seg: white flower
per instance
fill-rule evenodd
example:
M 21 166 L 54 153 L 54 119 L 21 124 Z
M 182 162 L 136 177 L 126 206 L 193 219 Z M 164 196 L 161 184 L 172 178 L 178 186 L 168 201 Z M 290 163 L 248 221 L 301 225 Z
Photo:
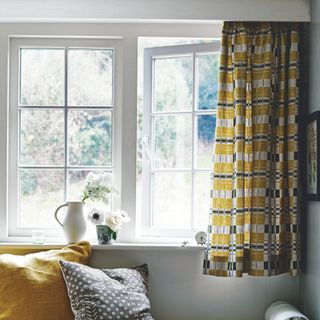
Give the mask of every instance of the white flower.
M 106 172 L 97 174 L 90 172 L 87 176 L 85 182 L 85 186 L 82 197 L 82 201 L 89 199 L 93 201 L 98 200 L 105 201 L 103 202 L 108 202 L 109 198 L 108 194 L 112 191 L 113 178 L 112 174 Z
M 104 221 L 105 213 L 102 209 L 94 208 L 93 208 L 89 211 L 88 216 L 88 220 L 95 225 L 101 224 Z
M 121 228 L 123 223 L 130 221 L 130 219 L 126 211 L 122 210 L 118 210 L 111 212 L 107 213 L 106 219 L 105 221 L 107 226 L 115 232 L 118 232 Z

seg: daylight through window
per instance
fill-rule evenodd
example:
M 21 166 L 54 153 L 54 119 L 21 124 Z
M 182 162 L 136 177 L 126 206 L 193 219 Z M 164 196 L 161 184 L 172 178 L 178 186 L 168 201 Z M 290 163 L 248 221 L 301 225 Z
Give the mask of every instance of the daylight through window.
M 69 46 L 68 40 L 47 39 L 42 42 L 29 40 L 28 44 L 16 42 L 11 50 L 16 50 L 15 61 L 18 77 L 18 86 L 12 86 L 19 99 L 11 100 L 11 111 L 17 114 L 18 125 L 16 129 L 18 146 L 16 153 L 16 185 L 12 186 L 17 190 L 16 222 L 12 224 L 12 229 L 21 230 L 31 228 L 52 228 L 57 227 L 53 214 L 56 206 L 68 200 L 80 200 L 85 178 L 90 171 L 113 171 L 114 155 L 114 114 L 116 107 L 114 81 L 115 73 L 114 66 L 115 50 L 101 41 L 91 46 L 91 41 L 81 40 L 78 47 L 73 41 Z
M 204 43 L 148 48 L 144 50 L 144 97 L 142 151 L 143 158 L 142 165 L 143 201 L 142 205 L 143 219 L 143 234 L 150 236 L 192 236 L 196 230 L 205 230 L 208 222 L 210 174 L 216 118 L 217 96 L 218 56 L 219 42 Z

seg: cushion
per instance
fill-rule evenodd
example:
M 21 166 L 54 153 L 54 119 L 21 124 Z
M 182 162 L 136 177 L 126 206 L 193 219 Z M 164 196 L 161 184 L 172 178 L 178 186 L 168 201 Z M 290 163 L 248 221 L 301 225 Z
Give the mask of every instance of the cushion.
M 74 319 L 66 289 L 59 265 L 59 260 L 75 261 L 81 263 L 87 263 L 92 248 L 88 242 L 81 242 L 79 243 L 70 245 L 60 250 L 52 250 L 18 256 L 20 255 L 4 254 L 0 256 L 0 319 L 33 320 L 68 320 Z
M 60 263 L 64 278 L 67 286 L 72 308 L 76 320 L 86 320 L 97 319 L 101 320 L 126 319 L 135 319 L 152 320 L 153 318 L 150 313 L 150 302 L 147 296 L 147 285 L 148 269 L 146 264 L 130 269 L 125 268 L 113 269 L 96 269 L 71 262 L 61 261 Z

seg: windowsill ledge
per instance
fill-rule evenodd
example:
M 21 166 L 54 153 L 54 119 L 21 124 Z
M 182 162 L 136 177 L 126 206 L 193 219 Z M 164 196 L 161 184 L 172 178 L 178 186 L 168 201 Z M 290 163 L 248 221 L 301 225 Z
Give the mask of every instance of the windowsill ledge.
M 204 251 L 206 247 L 204 246 L 190 244 L 190 245 L 183 246 L 176 244 L 170 244 L 140 243 L 116 243 L 109 245 L 102 245 L 91 243 L 93 250 L 151 250 L 163 250 L 172 251 L 176 250 L 199 251 Z M 68 244 L 52 243 L 39 244 L 27 243 L 0 243 L 0 251 L 10 251 L 10 249 L 15 250 L 28 250 L 28 249 L 37 251 L 41 250 L 60 249 Z
M 93 249 L 96 250 L 128 250 L 126 249 L 135 250 L 198 250 L 203 251 L 205 248 L 205 246 L 189 245 L 183 246 L 176 244 L 166 244 L 144 243 L 113 243 L 115 244 L 107 245 L 93 245 Z

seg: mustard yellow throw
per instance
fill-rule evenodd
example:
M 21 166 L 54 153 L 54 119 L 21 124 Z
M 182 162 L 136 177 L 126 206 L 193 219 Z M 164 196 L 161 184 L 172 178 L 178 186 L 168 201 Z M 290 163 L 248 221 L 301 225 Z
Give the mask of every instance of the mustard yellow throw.
M 74 319 L 66 289 L 59 265 L 59 260 L 63 260 L 87 264 L 91 251 L 91 245 L 84 241 L 79 243 L 70 245 L 60 250 L 53 250 L 23 255 L 18 255 L 6 254 L 0 255 L 0 320 L 4 319 L 17 320 L 63 320 Z

